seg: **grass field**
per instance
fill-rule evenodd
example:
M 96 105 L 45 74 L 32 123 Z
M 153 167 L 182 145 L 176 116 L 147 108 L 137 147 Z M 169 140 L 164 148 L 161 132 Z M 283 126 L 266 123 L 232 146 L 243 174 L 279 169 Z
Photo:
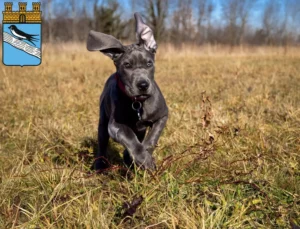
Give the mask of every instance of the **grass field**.
M 93 159 L 93 152 L 96 148 L 99 101 L 99 95 L 108 76 L 115 71 L 110 59 L 98 53 L 86 52 L 84 45 L 69 45 L 60 46 L 44 45 L 43 64 L 38 67 L 0 67 L 0 228 L 174 228 L 289 228 L 300 223 L 300 50 L 293 49 L 287 53 L 280 49 L 239 49 L 229 53 L 227 49 L 209 47 L 201 49 L 193 48 L 176 54 L 174 49 L 165 47 L 158 51 L 156 65 L 156 79 L 165 96 L 170 112 L 168 123 L 154 153 L 158 169 L 155 173 L 140 171 L 127 171 L 122 163 L 122 147 L 111 141 L 110 148 L 112 168 L 105 174 L 98 175 L 89 169 Z

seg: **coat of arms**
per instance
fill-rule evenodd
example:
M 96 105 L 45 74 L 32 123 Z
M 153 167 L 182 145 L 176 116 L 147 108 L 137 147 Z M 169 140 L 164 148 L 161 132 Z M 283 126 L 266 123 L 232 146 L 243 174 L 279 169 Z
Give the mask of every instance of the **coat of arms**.
M 27 10 L 27 2 L 18 2 L 19 10 L 14 12 L 12 2 L 4 2 L 5 9 L 3 12 L 3 17 L 2 28 L 3 32 L 2 57 L 3 64 L 9 66 L 38 66 L 41 62 L 41 44 L 42 46 L 41 37 L 41 13 L 40 9 L 41 3 L 39 2 L 33 2 L 31 11 Z

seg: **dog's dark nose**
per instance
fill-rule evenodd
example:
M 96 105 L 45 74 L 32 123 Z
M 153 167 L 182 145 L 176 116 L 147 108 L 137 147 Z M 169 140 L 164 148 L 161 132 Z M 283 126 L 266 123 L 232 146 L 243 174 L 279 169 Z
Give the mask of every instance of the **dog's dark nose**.
M 147 81 L 143 80 L 141 82 L 140 80 L 137 84 L 138 89 L 141 91 L 146 91 L 149 87 L 149 83 Z

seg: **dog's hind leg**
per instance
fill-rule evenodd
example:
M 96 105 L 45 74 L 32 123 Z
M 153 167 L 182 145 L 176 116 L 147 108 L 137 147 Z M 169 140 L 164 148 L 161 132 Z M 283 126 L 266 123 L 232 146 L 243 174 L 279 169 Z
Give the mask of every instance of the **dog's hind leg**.
M 98 152 L 97 152 L 94 164 L 94 169 L 97 170 L 101 170 L 105 169 L 109 167 L 109 163 L 107 157 L 107 148 L 109 139 L 108 128 L 108 120 L 104 112 L 100 111 L 101 112 L 100 117 L 98 129 Z

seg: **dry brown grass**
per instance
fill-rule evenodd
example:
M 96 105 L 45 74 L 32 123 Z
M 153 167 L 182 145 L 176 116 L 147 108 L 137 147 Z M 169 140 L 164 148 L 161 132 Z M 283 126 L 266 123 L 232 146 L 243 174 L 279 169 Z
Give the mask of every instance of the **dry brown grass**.
M 238 48 L 228 53 L 229 47 L 186 47 L 180 52 L 172 47 L 162 46 L 157 54 L 156 79 L 164 94 L 170 110 L 170 118 L 155 153 L 158 169 L 154 175 L 143 171 L 132 171 L 126 176 L 119 156 L 122 151 L 119 145 L 111 142 L 111 154 L 116 153 L 112 161 L 114 168 L 107 175 L 94 175 L 89 169 L 96 140 L 99 95 L 107 78 L 115 70 L 112 62 L 101 54 L 86 52 L 84 45 L 70 44 L 66 45 L 44 45 L 43 64 L 38 67 L 0 67 L 0 228 L 289 228 L 291 223 L 300 224 L 300 152 L 300 49 L 290 47 L 287 53 L 282 48 Z M 140 195 L 144 198 L 132 216 L 126 207 Z

